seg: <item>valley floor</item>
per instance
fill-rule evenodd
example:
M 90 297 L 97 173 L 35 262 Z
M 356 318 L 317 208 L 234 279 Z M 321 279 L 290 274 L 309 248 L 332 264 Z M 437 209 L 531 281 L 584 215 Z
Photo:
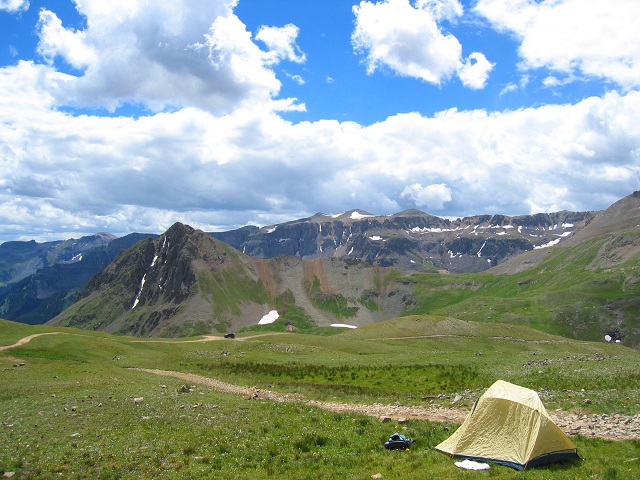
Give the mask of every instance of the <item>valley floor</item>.
M 234 385 L 211 378 L 182 372 L 152 369 L 133 369 L 153 374 L 177 378 L 186 382 L 190 385 L 194 384 L 207 386 L 222 392 L 242 395 L 248 400 L 263 400 L 300 403 L 338 413 L 343 412 L 358 413 L 371 416 L 396 420 L 415 419 L 436 422 L 462 423 L 468 414 L 468 409 L 461 409 L 436 405 L 416 406 L 372 404 L 350 404 L 309 400 L 299 394 L 285 394 L 259 388 Z M 567 434 L 618 441 L 640 440 L 640 414 L 629 416 L 614 414 L 610 415 L 585 414 L 557 410 L 548 412 L 554 422 Z M 23 345 L 36 337 L 54 333 L 44 333 L 27 336 L 10 345 L 0 346 L 0 351 Z M 222 340 L 220 336 L 207 336 L 201 339 L 188 342 L 204 342 Z M 9 361 L 20 361 L 11 357 L 3 357 Z M 241 340 L 246 340 L 254 337 L 245 337 Z M 141 340 L 147 343 L 151 340 Z

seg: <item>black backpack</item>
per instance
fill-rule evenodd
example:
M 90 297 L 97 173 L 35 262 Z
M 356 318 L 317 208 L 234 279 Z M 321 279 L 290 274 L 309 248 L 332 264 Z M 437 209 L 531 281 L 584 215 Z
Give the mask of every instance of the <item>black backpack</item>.
M 394 433 L 384 445 L 388 450 L 403 449 L 409 449 L 412 444 L 415 443 L 415 440 L 408 438 L 403 435 L 398 433 Z

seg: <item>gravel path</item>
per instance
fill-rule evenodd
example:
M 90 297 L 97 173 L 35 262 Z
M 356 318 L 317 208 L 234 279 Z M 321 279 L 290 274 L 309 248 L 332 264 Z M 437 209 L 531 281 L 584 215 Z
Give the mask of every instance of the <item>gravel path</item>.
M 462 423 L 468 414 L 468 409 L 449 408 L 436 406 L 416 406 L 369 404 L 350 404 L 309 400 L 299 394 L 285 394 L 253 387 L 245 387 L 231 384 L 207 377 L 186 373 L 153 369 L 139 369 L 134 370 L 181 379 L 191 385 L 203 385 L 211 387 L 218 391 L 240 395 L 248 399 L 263 399 L 280 402 L 297 402 L 335 412 L 349 412 L 396 420 L 415 419 L 439 422 Z M 569 435 L 579 435 L 617 441 L 630 440 L 640 440 L 640 415 L 627 416 L 621 415 L 599 415 L 593 414 L 587 415 L 561 411 L 549 411 L 549 415 L 562 430 Z

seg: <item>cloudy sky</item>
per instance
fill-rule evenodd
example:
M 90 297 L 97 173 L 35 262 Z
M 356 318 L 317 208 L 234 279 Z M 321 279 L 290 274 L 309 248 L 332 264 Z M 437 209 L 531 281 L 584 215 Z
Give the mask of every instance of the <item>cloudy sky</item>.
M 321 212 L 333 214 L 356 208 L 383 215 L 413 207 L 444 218 L 497 213 L 516 215 L 564 210 L 601 210 L 640 187 L 640 1 L 629 0 L 223 0 L 0 0 L 0 240 L 52 240 L 105 231 L 120 235 L 135 231 L 160 233 L 177 220 L 208 231 L 284 222 Z

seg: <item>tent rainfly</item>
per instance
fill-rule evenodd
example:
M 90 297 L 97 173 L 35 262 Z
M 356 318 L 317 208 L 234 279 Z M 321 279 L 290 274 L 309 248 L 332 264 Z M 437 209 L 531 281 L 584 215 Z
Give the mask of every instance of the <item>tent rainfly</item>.
M 461 426 L 446 440 L 435 447 L 436 450 L 449 454 L 456 458 L 493 462 L 521 470 L 557 461 L 580 458 L 574 444 L 550 418 L 536 391 L 503 381 L 498 380 L 477 400 L 473 408 Z

